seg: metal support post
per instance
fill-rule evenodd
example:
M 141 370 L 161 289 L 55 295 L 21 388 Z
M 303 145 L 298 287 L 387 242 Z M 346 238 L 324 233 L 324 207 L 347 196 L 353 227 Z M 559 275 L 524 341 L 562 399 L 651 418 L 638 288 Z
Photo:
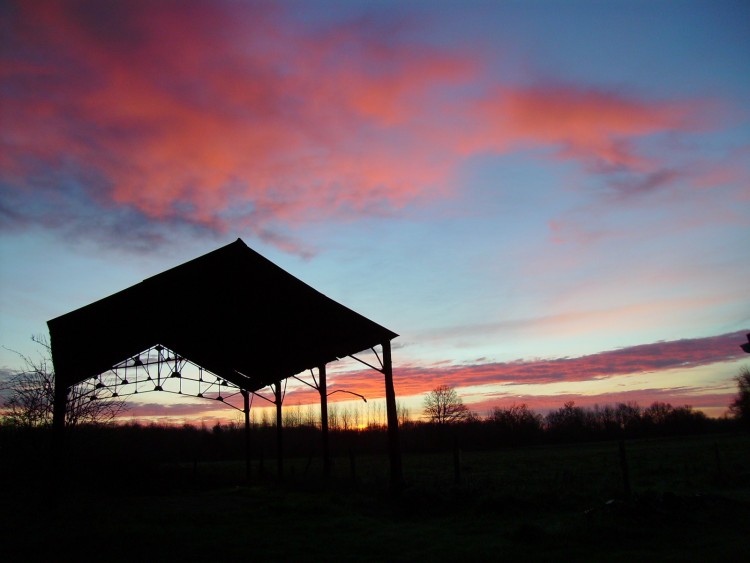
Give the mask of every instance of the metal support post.
M 329 450 L 328 429 L 328 415 L 327 398 L 326 375 L 326 367 L 324 363 L 318 368 L 319 374 L 319 389 L 321 404 L 321 432 L 324 478 L 327 479 L 330 477 L 331 467 Z
M 283 446 L 282 423 L 282 396 L 281 381 L 276 381 L 274 390 L 276 409 L 276 421 L 277 443 L 277 472 L 279 480 L 283 479 Z
M 63 379 L 58 375 L 55 381 L 53 404 L 53 419 L 52 423 L 53 431 L 52 465 L 54 474 L 52 479 L 53 497 L 56 501 L 66 479 L 65 454 L 65 425 L 67 402 L 67 398 L 69 390 L 65 384 Z
M 383 372 L 385 380 L 386 403 L 387 419 L 388 427 L 387 431 L 388 437 L 388 445 L 390 461 L 390 481 L 391 489 L 395 492 L 400 491 L 403 487 L 403 476 L 401 455 L 398 431 L 398 418 L 393 379 L 391 349 L 390 341 L 382 343 L 383 359 Z
M 250 424 L 250 405 L 249 396 L 250 394 L 247 390 L 241 389 L 240 392 L 243 398 L 245 430 L 245 446 L 246 468 L 246 481 L 249 483 L 251 479 L 251 447 Z

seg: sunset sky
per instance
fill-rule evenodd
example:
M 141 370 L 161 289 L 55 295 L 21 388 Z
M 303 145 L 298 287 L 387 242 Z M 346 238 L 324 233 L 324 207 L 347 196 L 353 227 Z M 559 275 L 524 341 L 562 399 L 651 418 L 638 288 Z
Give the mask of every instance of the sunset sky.
M 667 401 L 721 416 L 735 391 L 734 376 L 750 359 L 740 348 L 750 324 L 750 3 L 742 1 L 679 1 L 179 2 L 128 1 L 2 2 L 0 8 L 0 367 L 6 373 L 23 366 L 18 354 L 38 355 L 30 336 L 46 333 L 46 321 L 240 238 L 251 247 L 318 290 L 401 335 L 394 343 L 396 393 L 417 416 L 422 394 L 440 383 L 454 384 L 470 407 L 483 415 L 494 406 L 523 402 L 540 412 L 573 399 L 578 404 Z M 131 409 L 134 416 L 172 415 L 183 421 L 218 418 L 215 402 L 174 402 L 151 393 Z M 332 368 L 332 384 L 376 399 L 384 394 L 380 374 Z M 311 397 L 300 390 L 287 397 L 287 404 L 306 403 Z M 158 303 L 138 314 L 159 314 Z

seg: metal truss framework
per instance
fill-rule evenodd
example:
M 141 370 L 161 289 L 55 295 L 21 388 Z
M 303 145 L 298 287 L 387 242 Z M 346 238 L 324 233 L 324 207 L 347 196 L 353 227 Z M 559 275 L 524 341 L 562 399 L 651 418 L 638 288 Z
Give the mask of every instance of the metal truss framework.
M 108 371 L 80 383 L 77 387 L 77 395 L 92 401 L 110 398 L 133 396 L 149 392 L 160 392 L 219 401 L 231 408 L 243 412 L 245 407 L 235 404 L 241 399 L 243 390 L 231 381 L 218 376 L 162 345 L 158 344 L 113 366 Z M 282 404 L 286 394 L 286 378 L 280 391 L 276 389 L 276 383 L 268 386 L 274 394 L 273 400 L 256 391 L 250 393 L 268 402 L 275 405 L 280 394 Z M 314 371 L 310 368 L 309 373 L 313 384 L 296 374 L 291 377 L 321 393 L 321 384 L 316 377 Z M 370 348 L 381 366 L 377 367 L 352 354 L 348 357 L 378 372 L 383 373 L 383 363 L 377 350 Z M 337 393 L 350 394 L 367 402 L 367 398 L 362 394 L 342 388 L 325 393 L 327 397 Z
M 162 345 L 158 344 L 113 366 L 108 371 L 79 383 L 79 394 L 86 396 L 91 400 L 132 396 L 149 392 L 162 392 L 219 401 L 230 407 L 243 412 L 243 407 L 237 405 L 237 399 L 241 397 L 241 390 L 237 385 L 205 369 Z
M 84 381 L 75 386 L 74 394 L 92 401 L 118 397 L 122 398 L 152 392 L 160 392 L 217 401 L 244 414 L 246 434 L 246 468 L 248 479 L 250 475 L 250 410 L 252 406 L 251 394 L 275 405 L 277 418 L 277 458 L 279 479 L 283 474 L 282 407 L 285 396 L 288 379 L 292 378 L 316 390 L 320 394 L 322 443 L 325 476 L 329 477 L 331 466 L 328 448 L 328 423 L 327 398 L 336 393 L 347 393 L 368 402 L 364 395 L 346 389 L 327 390 L 325 365 L 319 366 L 317 379 L 313 369 L 309 370 L 312 383 L 296 375 L 278 381 L 267 386 L 274 395 L 270 398 L 259 392 L 243 389 L 230 381 L 209 371 L 176 352 L 162 345 L 157 344 L 114 365 L 107 371 Z M 386 376 L 386 381 L 392 381 L 390 362 L 390 347 L 383 346 L 383 360 L 374 347 L 370 349 L 377 360 L 379 367 L 354 355 L 348 357 Z M 395 414 L 395 395 L 386 384 L 386 400 L 394 403 L 391 408 Z M 389 428 L 396 428 L 395 421 L 389 421 Z M 400 468 L 400 454 L 397 460 Z

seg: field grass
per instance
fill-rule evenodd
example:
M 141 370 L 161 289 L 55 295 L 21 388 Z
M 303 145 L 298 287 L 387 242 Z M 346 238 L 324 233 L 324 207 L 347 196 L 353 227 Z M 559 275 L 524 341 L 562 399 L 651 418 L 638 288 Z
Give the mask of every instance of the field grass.
M 270 477 L 276 466 L 266 459 L 267 478 L 260 478 L 255 464 L 253 484 L 241 484 L 245 463 L 168 464 L 146 475 L 103 475 L 68 489 L 50 509 L 43 489 L 25 490 L 6 482 L 2 515 L 2 552 L 4 561 L 217 561 L 240 560 L 279 561 L 446 561 L 451 560 L 602 561 L 670 561 L 741 560 L 746 553 L 750 502 L 750 436 L 715 435 L 630 441 L 626 446 L 633 496 L 625 497 L 617 442 L 533 447 L 487 452 L 462 452 L 460 480 L 457 484 L 452 452 L 403 456 L 407 488 L 397 497 L 387 491 L 388 464 L 386 456 L 358 457 L 354 476 L 348 456 L 335 459 L 333 479 L 323 487 L 319 459 L 287 459 L 285 481 L 280 485 Z

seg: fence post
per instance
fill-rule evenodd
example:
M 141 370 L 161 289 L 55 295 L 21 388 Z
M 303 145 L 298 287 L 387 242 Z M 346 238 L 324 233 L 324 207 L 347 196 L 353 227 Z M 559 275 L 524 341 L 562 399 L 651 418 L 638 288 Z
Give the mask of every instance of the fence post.
M 630 500 L 631 496 L 631 486 L 629 473 L 629 469 L 625 445 L 624 437 L 620 437 L 619 442 L 619 459 L 623 482 L 623 486 L 626 500 Z
M 714 453 L 716 462 L 718 479 L 723 479 L 723 469 L 722 465 L 720 452 L 719 447 L 717 442 L 714 442 Z
M 454 443 L 453 453 L 454 465 L 454 481 L 456 485 L 460 484 L 461 478 L 461 451 L 458 438 L 455 438 Z
M 352 482 L 356 482 L 357 477 L 356 470 L 356 460 L 355 455 L 353 449 L 349 448 L 350 468 Z

